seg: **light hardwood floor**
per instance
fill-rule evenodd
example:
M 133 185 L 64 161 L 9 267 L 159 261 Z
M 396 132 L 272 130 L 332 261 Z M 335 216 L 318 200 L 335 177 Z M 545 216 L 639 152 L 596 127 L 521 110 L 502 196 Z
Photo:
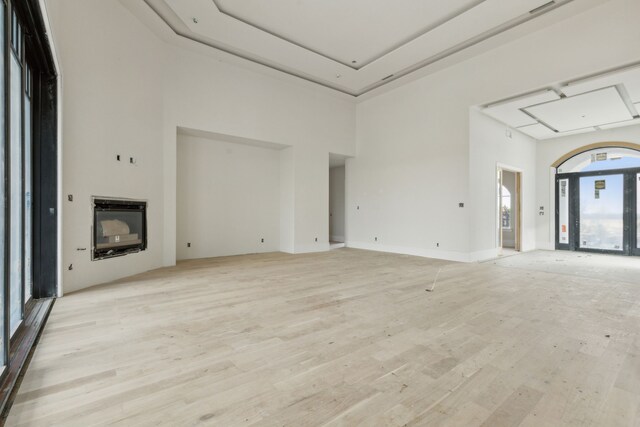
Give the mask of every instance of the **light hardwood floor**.
M 163 269 L 69 295 L 57 301 L 8 419 L 8 425 L 44 426 L 138 425 L 295 426 L 351 425 L 468 426 L 640 426 L 640 283 L 618 282 L 487 264 L 459 264 L 407 256 L 343 249 L 308 255 L 264 254 L 182 262 L 175 268 Z M 426 292 L 440 271 L 434 292 Z

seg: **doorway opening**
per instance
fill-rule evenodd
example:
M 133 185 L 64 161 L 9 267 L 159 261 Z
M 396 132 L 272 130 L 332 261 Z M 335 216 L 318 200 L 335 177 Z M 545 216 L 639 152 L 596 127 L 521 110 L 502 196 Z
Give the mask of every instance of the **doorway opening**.
M 555 190 L 556 196 L 556 249 L 624 255 L 640 255 L 640 151 L 628 148 L 616 147 L 609 147 L 582 152 L 564 161 L 557 169 Z
M 330 154 L 329 159 L 329 240 L 331 249 L 337 249 L 345 246 L 346 227 L 345 212 L 345 158 L 342 156 Z
M 498 216 L 497 220 L 498 226 L 498 241 L 499 255 L 503 256 L 511 254 L 521 251 L 521 172 L 507 169 L 499 167 L 497 175 L 498 179 L 497 204 L 497 208 Z

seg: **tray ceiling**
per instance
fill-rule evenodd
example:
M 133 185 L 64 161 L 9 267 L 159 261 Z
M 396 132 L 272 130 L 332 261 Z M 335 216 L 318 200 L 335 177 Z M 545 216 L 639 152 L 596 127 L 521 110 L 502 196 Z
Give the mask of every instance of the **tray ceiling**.
M 421 35 L 453 19 L 483 2 L 483 0 L 406 0 L 390 7 L 386 0 L 329 0 L 317 1 L 283 0 L 268 2 L 261 0 L 212 0 L 221 12 L 306 49 L 353 68 L 358 69 L 370 63 Z
M 536 139 L 545 139 L 605 129 L 640 124 L 640 66 L 635 66 L 583 80 L 572 82 L 529 95 L 489 105 L 482 112 Z
M 274 1 L 252 0 L 143 0 L 147 5 L 179 36 L 228 53 L 354 96 L 360 95 L 491 38 L 573 1 L 571 0 L 446 0 L 407 0 L 400 2 L 385 0 L 280 0 Z

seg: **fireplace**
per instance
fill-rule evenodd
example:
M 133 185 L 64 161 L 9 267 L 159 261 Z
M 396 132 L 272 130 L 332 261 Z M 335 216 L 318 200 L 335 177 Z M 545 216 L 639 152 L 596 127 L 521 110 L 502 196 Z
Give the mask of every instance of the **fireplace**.
M 93 211 L 94 215 L 93 228 L 92 260 L 99 260 L 116 256 L 120 256 L 145 250 L 147 246 L 147 233 L 146 214 L 147 202 L 143 201 L 93 197 Z

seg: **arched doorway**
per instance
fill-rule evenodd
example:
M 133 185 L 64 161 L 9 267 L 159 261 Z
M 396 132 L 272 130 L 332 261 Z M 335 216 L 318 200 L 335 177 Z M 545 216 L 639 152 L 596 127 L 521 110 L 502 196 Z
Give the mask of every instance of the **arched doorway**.
M 640 189 L 640 145 L 625 143 L 604 143 L 588 146 L 570 153 L 553 164 L 557 168 L 556 181 L 556 249 L 628 255 L 640 255 Z

